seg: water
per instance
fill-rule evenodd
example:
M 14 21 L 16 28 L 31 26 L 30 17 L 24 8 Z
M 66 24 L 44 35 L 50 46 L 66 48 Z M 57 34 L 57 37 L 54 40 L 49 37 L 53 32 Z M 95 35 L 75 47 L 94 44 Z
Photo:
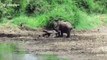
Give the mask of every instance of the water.
M 32 54 L 13 54 L 13 59 L 11 60 L 38 60 L 37 56 Z
M 58 58 L 58 56 L 50 55 L 44 55 L 40 56 L 32 54 L 13 54 L 13 59 L 6 59 L 9 60 L 66 60 L 63 58 Z M 44 56 L 45 58 L 46 59 L 43 58 Z
M 44 55 L 40 55 L 30 54 L 23 54 L 17 53 L 19 54 L 13 53 L 14 54 L 10 53 L 12 54 L 4 54 L 2 55 L 2 59 L 0 57 L 0 60 L 65 60 L 66 59 L 61 57 L 63 56 L 50 55 L 46 55 L 48 54 Z M 67 58 L 66 60 L 68 60 Z
M 45 54 L 40 56 L 41 55 L 29 54 L 24 54 L 26 53 L 22 51 L 21 53 L 20 49 L 17 48 L 18 45 L 14 44 L 0 44 L 0 60 L 60 60 L 60 58 L 55 55 L 50 54 L 46 54 L 45 56 Z M 18 51 L 18 52 L 17 53 L 17 51 Z M 62 60 L 62 59 L 61 58 L 61 60 Z
M 38 58 L 37 57 L 32 55 L 33 54 L 25 54 L 23 58 L 25 58 L 22 60 L 38 60 Z

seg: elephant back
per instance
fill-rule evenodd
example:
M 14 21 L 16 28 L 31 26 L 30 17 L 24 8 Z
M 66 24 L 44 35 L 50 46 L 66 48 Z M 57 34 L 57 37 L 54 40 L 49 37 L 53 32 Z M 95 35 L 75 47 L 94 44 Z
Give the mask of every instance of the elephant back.
M 72 28 L 72 27 L 71 23 L 70 23 L 66 21 L 58 21 L 58 25 L 62 27 Z

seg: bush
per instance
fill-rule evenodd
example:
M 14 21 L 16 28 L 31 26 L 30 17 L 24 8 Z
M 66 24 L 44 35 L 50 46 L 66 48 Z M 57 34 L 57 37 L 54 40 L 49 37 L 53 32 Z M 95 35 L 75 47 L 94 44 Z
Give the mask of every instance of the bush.
M 6 15 L 10 15 L 14 16 L 14 19 L 13 20 L 15 24 L 20 25 L 22 23 L 23 23 L 27 26 L 33 28 L 43 27 L 47 25 L 50 21 L 50 17 L 53 17 L 54 19 L 61 18 L 66 21 L 68 21 L 74 26 L 78 29 L 89 29 L 97 27 L 101 24 L 99 19 L 94 17 L 96 16 L 94 15 L 105 13 L 107 12 L 107 4 L 106 6 L 107 1 L 103 0 L 99 1 L 100 0 L 51 0 L 53 1 L 47 0 L 38 0 L 40 1 L 36 0 L 16 0 L 18 2 L 15 2 L 15 0 L 11 1 L 9 2 L 11 3 L 15 3 L 19 4 L 19 7 L 14 8 L 10 7 L 6 8 L 5 7 L 0 7 L 1 8 L 3 9 L 1 10 L 0 8 L 0 13 L 3 13 L 0 16 L 3 17 Z M 3 2 L 2 0 L 1 4 L 6 3 L 5 1 Z M 6 13 L 2 12 L 6 10 Z M 16 13 L 16 15 L 13 14 Z M 17 13 L 16 11 L 17 9 Z M 98 21 L 95 21 L 96 20 Z

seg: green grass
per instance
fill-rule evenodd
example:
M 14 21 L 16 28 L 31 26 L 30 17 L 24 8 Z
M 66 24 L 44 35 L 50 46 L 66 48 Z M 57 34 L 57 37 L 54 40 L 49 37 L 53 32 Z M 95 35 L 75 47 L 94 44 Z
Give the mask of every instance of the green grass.
M 46 25 L 49 18 L 45 15 L 41 15 L 36 17 L 32 17 L 24 16 L 21 15 L 21 16 L 14 18 L 12 23 L 18 25 L 20 25 L 22 23 L 27 27 L 33 28 L 34 29 L 40 27 L 42 27 Z
M 84 12 L 80 11 L 78 11 L 75 16 L 76 18 L 77 16 L 76 20 L 78 21 L 75 21 L 75 23 L 76 29 L 81 30 L 87 30 L 91 29 L 96 28 L 102 25 L 102 21 L 99 19 L 100 18 L 96 16 L 98 15 L 89 15 Z
M 56 0 L 52 1 L 48 0 L 39 0 L 41 1 L 35 0 L 22 0 L 20 1 L 16 1 L 20 3 L 20 7 L 17 15 L 20 15 L 18 16 L 14 16 L 14 18 L 12 19 L 13 23 L 12 21 L 13 26 L 14 24 L 18 26 L 20 26 L 21 22 L 22 23 L 26 26 L 33 29 L 40 28 L 41 28 L 47 25 L 50 21 L 50 17 L 54 17 L 52 18 L 55 19 L 61 18 L 66 21 L 68 21 L 75 26 L 77 30 L 86 30 L 96 28 L 102 25 L 102 24 L 101 20 L 97 17 L 98 13 L 99 15 L 106 14 L 107 12 L 107 4 L 106 6 L 107 1 L 103 0 L 102 1 L 86 0 Z M 10 15 L 13 15 L 13 13 L 7 12 L 9 11 L 10 11 L 11 7 L 9 10 L 7 9 L 7 7 L 5 8 L 7 11 L 2 10 L 0 11 L 2 12 L 6 12 Z M 32 13 L 28 12 L 26 11 L 28 11 L 27 8 L 32 9 L 30 8 L 34 8 L 37 10 L 31 10 L 33 11 Z M 27 6 L 30 4 L 30 7 Z M 3 21 L 7 20 L 9 19 L 6 19 Z M 5 17 L 6 13 L 4 15 Z M 1 23 L 3 23 L 2 21 Z
M 96 16 L 98 15 L 90 14 L 90 15 L 82 11 L 80 11 L 80 10 L 74 13 L 75 12 L 71 12 L 71 14 L 67 14 L 70 12 L 66 12 L 63 8 L 59 8 L 58 10 L 58 6 L 56 9 L 51 11 L 50 13 L 39 15 L 35 17 L 30 17 L 23 15 L 22 15 L 18 17 L 14 18 L 12 23 L 17 25 L 21 25 L 19 24 L 24 23 L 25 26 L 29 27 L 34 29 L 46 26 L 47 22 L 48 24 L 50 20 L 50 17 L 53 17 L 54 19 L 61 18 L 65 20 L 71 22 L 69 23 L 73 24 L 73 26 L 75 26 L 77 30 L 86 30 L 96 28 L 102 25 L 102 21 Z M 60 13 L 63 12 L 65 13 Z

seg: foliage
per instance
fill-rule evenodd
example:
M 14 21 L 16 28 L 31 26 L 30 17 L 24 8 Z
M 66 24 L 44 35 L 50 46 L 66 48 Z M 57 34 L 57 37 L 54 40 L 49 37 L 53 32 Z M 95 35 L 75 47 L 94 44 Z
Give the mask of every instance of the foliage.
M 106 14 L 107 12 L 107 3 L 106 5 L 107 1 L 105 0 L 1 0 L 0 3 L 1 7 L 0 5 L 0 18 L 8 18 L 7 16 L 11 16 L 14 24 L 19 25 L 19 27 L 21 23 L 23 23 L 28 27 L 32 28 L 36 28 L 46 26 L 50 21 L 51 16 L 53 18 L 52 20 L 60 18 L 66 21 L 68 21 L 75 27 L 77 28 L 75 29 L 90 29 L 95 28 L 101 25 L 101 22 L 99 18 L 98 20 L 97 14 Z M 19 6 L 3 6 L 3 4 L 16 4 Z M 8 19 L 7 19 L 5 20 L 10 20 Z M 4 19 L 0 19 L 2 20 Z

